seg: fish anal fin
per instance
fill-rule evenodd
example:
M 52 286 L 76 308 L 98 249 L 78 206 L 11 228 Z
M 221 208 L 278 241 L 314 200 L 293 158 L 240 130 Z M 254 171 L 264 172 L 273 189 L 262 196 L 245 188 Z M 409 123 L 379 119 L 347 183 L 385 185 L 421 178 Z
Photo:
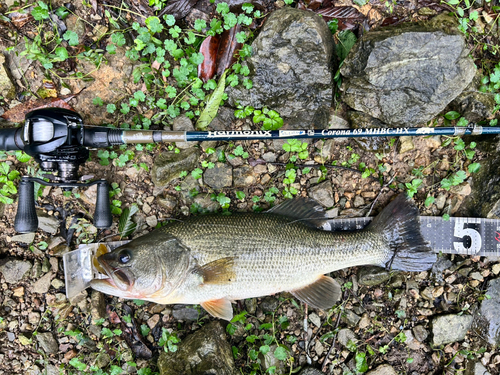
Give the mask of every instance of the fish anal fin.
M 232 306 L 230 300 L 226 298 L 221 298 L 223 299 L 204 301 L 201 305 L 208 313 L 215 317 L 229 321 L 233 318 L 233 311 Z
M 195 272 L 199 274 L 202 278 L 202 284 L 217 284 L 215 285 L 225 284 L 229 283 L 235 280 L 234 263 L 234 257 L 226 257 L 211 262 L 197 268 Z
M 326 310 L 332 307 L 341 297 L 341 288 L 337 281 L 328 276 L 322 275 L 313 283 L 303 288 L 291 291 L 289 292 L 303 302 L 313 307 Z

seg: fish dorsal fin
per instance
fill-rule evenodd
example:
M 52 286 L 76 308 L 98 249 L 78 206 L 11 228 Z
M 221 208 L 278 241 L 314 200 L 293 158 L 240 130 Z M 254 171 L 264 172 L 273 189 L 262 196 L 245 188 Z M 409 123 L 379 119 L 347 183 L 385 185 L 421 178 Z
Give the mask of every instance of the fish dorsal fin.
M 314 200 L 310 198 L 299 197 L 285 201 L 265 212 L 288 217 L 308 225 L 319 228 L 326 222 L 327 218 L 326 214 L 322 206 Z
M 234 257 L 226 257 L 211 262 L 204 265 L 195 269 L 195 272 L 202 277 L 202 284 L 226 284 L 231 282 L 235 280 L 234 263 Z
M 229 321 L 233 318 L 233 311 L 231 303 L 227 298 L 221 298 L 223 299 L 212 300 L 201 303 L 201 306 L 210 314 L 215 317 L 223 319 Z
M 341 297 L 341 288 L 337 281 L 327 276 L 323 275 L 313 283 L 303 288 L 291 291 L 289 292 L 303 302 L 313 307 L 326 310 L 332 307 Z

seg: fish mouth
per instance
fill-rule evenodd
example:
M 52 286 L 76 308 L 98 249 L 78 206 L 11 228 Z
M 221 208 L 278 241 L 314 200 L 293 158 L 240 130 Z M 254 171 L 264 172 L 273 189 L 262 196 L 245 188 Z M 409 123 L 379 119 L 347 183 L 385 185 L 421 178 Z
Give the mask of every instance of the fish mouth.
M 101 256 L 97 258 L 99 264 L 105 272 L 105 276 L 108 276 L 99 280 L 106 282 L 111 286 L 118 289 L 122 291 L 130 291 L 133 285 L 132 279 L 125 270 L 109 265 Z

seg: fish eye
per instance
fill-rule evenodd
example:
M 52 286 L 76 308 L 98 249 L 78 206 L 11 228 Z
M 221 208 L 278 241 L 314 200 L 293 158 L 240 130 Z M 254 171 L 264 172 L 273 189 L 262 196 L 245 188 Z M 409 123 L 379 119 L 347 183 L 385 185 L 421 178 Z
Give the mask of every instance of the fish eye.
M 118 258 L 118 259 L 121 264 L 125 264 L 129 262 L 131 259 L 131 255 L 129 251 L 127 250 L 123 250 L 119 253 Z

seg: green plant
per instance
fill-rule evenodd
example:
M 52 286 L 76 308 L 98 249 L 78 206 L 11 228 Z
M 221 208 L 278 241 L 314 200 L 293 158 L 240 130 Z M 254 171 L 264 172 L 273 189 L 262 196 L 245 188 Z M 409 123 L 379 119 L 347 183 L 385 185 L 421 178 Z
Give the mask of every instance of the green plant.
M 308 143 L 306 142 L 301 142 L 300 140 L 294 139 L 289 139 L 282 147 L 284 151 L 292 153 L 296 152 L 298 154 L 290 156 L 290 161 L 294 163 L 297 159 L 297 157 L 302 160 L 303 160 L 307 159 L 309 155 L 308 150 Z
M 18 170 L 10 170 L 10 165 L 6 162 L 0 162 L 0 202 L 6 204 L 12 204 L 13 202 L 11 195 L 17 193 L 17 189 L 15 185 L 14 186 L 14 181 L 18 179 L 20 174 Z
M 277 130 L 283 126 L 283 120 L 277 111 L 271 110 L 265 106 L 263 109 L 256 109 L 251 106 L 244 106 L 238 105 L 235 111 L 235 117 L 243 119 L 253 114 L 252 120 L 254 124 L 262 123 L 262 130 Z
M 295 183 L 296 174 L 296 170 L 292 168 L 285 171 L 285 177 L 283 180 L 284 187 L 283 194 L 284 197 L 289 199 L 293 198 L 293 195 L 297 195 L 298 191 L 295 187 L 291 186 L 291 185 Z
M 162 333 L 161 337 L 158 342 L 159 346 L 164 348 L 165 352 L 176 352 L 178 348 L 177 344 L 181 341 L 180 340 L 177 336 L 175 332 L 172 332 L 167 329 L 163 327 L 162 328 Z

